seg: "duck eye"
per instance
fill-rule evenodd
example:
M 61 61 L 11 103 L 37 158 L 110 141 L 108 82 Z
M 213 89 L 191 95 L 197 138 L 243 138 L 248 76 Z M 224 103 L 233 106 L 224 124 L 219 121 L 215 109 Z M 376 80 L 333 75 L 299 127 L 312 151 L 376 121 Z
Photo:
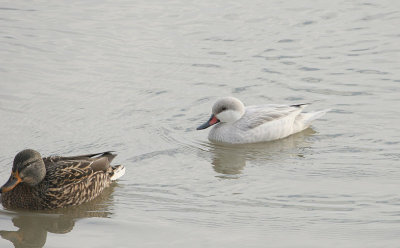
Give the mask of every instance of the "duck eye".
M 225 111 L 227 108 L 226 107 L 222 107 L 221 111 Z

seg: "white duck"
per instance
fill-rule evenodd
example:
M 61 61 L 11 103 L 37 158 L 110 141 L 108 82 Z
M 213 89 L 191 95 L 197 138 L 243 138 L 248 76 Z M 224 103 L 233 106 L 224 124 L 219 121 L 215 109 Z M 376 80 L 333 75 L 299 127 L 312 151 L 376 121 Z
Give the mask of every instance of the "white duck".
M 312 121 L 324 115 L 328 110 L 306 113 L 301 113 L 303 109 L 307 104 L 285 105 L 273 104 L 254 106 L 249 106 L 245 107 L 241 101 L 233 97 L 225 97 L 220 99 L 213 105 L 211 118 L 205 123 L 198 127 L 197 130 L 205 129 L 213 125 L 215 125 L 210 132 L 208 137 L 210 141 L 234 144 L 239 144 L 263 142 L 284 138 L 290 135 L 301 131 L 309 127 Z

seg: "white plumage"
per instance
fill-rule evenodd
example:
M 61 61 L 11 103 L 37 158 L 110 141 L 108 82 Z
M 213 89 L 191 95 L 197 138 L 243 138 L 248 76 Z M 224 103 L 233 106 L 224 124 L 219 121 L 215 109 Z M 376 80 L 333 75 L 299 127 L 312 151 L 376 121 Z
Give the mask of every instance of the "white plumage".
M 225 97 L 217 101 L 214 105 L 212 111 L 212 115 L 209 121 L 198 127 L 198 130 L 214 125 L 208 136 L 210 141 L 234 144 L 239 144 L 263 142 L 284 138 L 290 135 L 301 131 L 309 127 L 312 121 L 324 115 L 328 110 L 305 113 L 301 112 L 308 104 L 288 105 L 281 105 L 275 104 L 251 106 L 245 107 L 241 101 L 232 97 Z

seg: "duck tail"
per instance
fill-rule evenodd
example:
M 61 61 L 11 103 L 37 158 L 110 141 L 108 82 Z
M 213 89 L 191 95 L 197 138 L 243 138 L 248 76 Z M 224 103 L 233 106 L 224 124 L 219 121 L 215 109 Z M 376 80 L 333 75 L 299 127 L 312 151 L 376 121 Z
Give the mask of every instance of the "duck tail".
M 110 177 L 111 175 L 110 179 L 113 181 L 117 180 L 118 179 L 124 175 L 125 173 L 125 167 L 122 165 L 114 165 L 116 166 L 112 166 L 112 171 Z
M 313 121 L 321 117 L 329 111 L 331 110 L 329 109 L 324 110 L 306 113 L 302 113 L 297 116 L 294 123 L 294 133 L 299 132 L 309 127 Z
M 309 126 L 311 123 L 313 121 L 321 117 L 326 114 L 326 113 L 330 111 L 330 109 L 325 109 L 327 110 L 315 111 L 316 112 L 303 113 L 301 114 L 302 120 L 305 126 Z

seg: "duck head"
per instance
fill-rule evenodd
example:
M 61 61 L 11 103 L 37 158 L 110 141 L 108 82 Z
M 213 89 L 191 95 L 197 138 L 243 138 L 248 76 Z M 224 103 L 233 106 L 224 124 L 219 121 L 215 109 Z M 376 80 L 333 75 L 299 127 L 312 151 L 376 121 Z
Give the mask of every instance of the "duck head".
M 203 124 L 198 127 L 197 130 L 201 130 L 209 127 L 220 122 L 223 123 L 232 123 L 238 120 L 243 116 L 245 112 L 245 108 L 242 102 L 236 98 L 232 97 L 225 97 L 218 100 L 213 106 L 212 110 L 212 114 L 209 120 Z
M 15 156 L 13 164 L 12 171 L 11 175 L 9 179 L 1 188 L 1 193 L 4 193 L 10 191 L 16 187 L 20 183 L 25 183 L 30 186 L 34 186 L 41 182 L 44 178 L 46 174 L 46 170 L 45 167 L 44 162 L 39 152 L 31 149 L 27 149 L 20 152 Z

